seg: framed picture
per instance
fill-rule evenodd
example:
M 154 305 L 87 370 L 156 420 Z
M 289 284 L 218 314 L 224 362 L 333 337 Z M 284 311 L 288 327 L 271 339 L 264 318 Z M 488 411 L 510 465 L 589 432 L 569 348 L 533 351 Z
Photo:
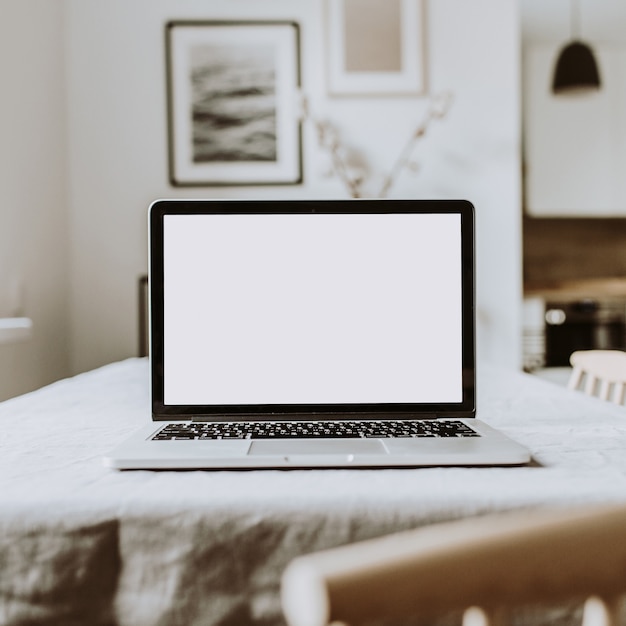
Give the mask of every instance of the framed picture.
M 227 22 L 173 21 L 166 25 L 169 157 L 169 178 L 173 186 L 200 186 L 297 184 L 302 182 L 301 126 L 297 96 L 300 84 L 299 41 L 299 25 L 292 22 Z
M 424 33 L 424 0 L 327 0 L 327 56 L 328 90 L 331 95 L 417 95 L 425 92 Z

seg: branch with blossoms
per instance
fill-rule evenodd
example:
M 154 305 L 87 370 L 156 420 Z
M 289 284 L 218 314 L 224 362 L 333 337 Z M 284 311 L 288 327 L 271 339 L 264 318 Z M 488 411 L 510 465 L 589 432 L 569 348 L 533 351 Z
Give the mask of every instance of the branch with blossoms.
M 305 96 L 302 103 L 303 121 L 311 122 L 316 132 L 319 147 L 329 154 L 333 174 L 343 183 L 352 198 L 359 198 L 364 197 L 363 186 L 367 178 L 367 173 L 363 167 L 355 167 L 350 163 L 351 153 L 342 144 L 339 132 L 336 127 L 326 120 L 318 120 L 311 112 L 308 100 Z M 390 168 L 389 172 L 384 178 L 377 197 L 382 198 L 386 197 L 398 177 L 404 169 L 417 170 L 417 165 L 411 157 L 416 144 L 426 133 L 429 127 L 434 121 L 443 119 L 448 113 L 453 100 L 451 92 L 444 92 L 433 97 L 427 110 L 422 120 L 413 131 Z

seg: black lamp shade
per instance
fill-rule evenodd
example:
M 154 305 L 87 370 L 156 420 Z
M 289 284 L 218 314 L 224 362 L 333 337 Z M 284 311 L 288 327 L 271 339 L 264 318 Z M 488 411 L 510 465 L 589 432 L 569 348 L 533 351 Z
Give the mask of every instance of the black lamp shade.
M 590 47 L 581 41 L 572 41 L 563 47 L 558 56 L 555 69 L 552 89 L 555 94 L 570 91 L 577 91 L 595 89 L 599 89 L 601 83 L 598 68 L 594 54 Z

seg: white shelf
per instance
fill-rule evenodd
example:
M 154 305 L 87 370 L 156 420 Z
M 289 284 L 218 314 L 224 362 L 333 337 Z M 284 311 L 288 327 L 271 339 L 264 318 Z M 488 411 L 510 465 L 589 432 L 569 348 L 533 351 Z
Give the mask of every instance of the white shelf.
M 30 339 L 32 335 L 32 320 L 24 317 L 12 317 L 10 318 L 0 318 L 0 344 L 4 344 L 23 341 Z

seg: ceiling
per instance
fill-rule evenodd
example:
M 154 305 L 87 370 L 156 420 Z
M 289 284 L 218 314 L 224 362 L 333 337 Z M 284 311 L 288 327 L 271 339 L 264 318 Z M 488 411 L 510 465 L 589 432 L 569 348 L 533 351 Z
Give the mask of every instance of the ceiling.
M 572 8 L 576 11 L 577 2 L 580 16 L 580 38 L 591 41 L 618 44 L 626 44 L 626 0 L 519 0 L 522 25 L 522 37 L 524 41 L 551 41 L 570 38 L 570 12 Z

